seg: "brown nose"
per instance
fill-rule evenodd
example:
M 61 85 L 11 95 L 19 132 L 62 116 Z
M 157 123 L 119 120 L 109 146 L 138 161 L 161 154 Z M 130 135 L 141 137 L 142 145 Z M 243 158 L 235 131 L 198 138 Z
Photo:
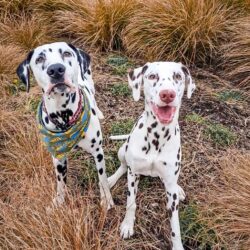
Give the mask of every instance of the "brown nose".
M 176 93 L 172 90 L 163 90 L 161 91 L 160 92 L 160 98 L 162 102 L 167 103 L 167 104 L 172 102 L 172 100 L 173 102 L 176 96 Z

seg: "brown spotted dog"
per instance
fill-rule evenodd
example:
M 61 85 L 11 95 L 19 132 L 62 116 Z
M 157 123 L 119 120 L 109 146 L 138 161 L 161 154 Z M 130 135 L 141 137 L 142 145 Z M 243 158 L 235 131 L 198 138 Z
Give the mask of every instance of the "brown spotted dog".
M 174 250 L 183 250 L 180 229 L 178 213 L 179 201 L 185 199 L 185 194 L 181 187 L 177 183 L 180 171 L 181 161 L 180 131 L 178 123 L 179 111 L 186 84 L 187 90 L 187 97 L 190 98 L 195 87 L 188 69 L 180 63 L 170 62 L 155 62 L 148 63 L 141 67 L 135 69 L 129 73 L 128 80 L 129 84 L 133 91 L 133 97 L 137 102 L 140 97 L 140 90 L 142 86 L 144 87 L 145 105 L 145 109 L 129 135 L 113 136 L 110 139 L 121 139 L 128 138 L 119 150 L 118 155 L 121 164 L 117 171 L 108 179 L 110 187 L 114 186 L 119 178 L 128 170 L 128 185 L 127 208 L 125 217 L 120 228 L 122 238 L 130 238 L 134 233 L 134 228 L 136 204 L 135 199 L 140 175 L 159 177 L 164 184 L 167 195 L 167 208 L 169 212 L 172 233 L 171 234 L 171 239 Z
M 25 60 L 19 66 L 16 73 L 26 86 L 29 91 L 30 73 L 33 72 L 34 77 L 43 92 L 42 100 L 41 119 L 44 129 L 58 133 L 69 131 L 79 118 L 85 108 L 88 107 L 89 120 L 87 130 L 84 137 L 79 138 L 74 148 L 79 147 L 91 154 L 94 158 L 98 172 L 101 197 L 101 203 L 109 209 L 113 204 L 113 202 L 108 183 L 105 168 L 105 163 L 102 145 L 102 134 L 99 119 L 104 118 L 96 104 L 94 94 L 94 86 L 91 74 L 90 61 L 90 56 L 86 53 L 70 44 L 63 42 L 55 42 L 57 43 L 46 44 L 38 47 L 31 51 Z M 68 165 L 67 158 L 63 159 L 55 157 L 52 153 L 53 163 L 55 168 L 57 184 L 57 194 L 52 203 L 57 206 L 62 204 L 65 199 L 66 178 Z

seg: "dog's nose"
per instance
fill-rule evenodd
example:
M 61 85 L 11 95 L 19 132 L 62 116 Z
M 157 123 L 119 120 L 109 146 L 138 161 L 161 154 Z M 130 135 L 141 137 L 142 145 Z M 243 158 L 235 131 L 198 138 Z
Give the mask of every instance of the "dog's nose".
M 47 74 L 52 78 L 57 79 L 59 79 L 64 75 L 65 71 L 65 66 L 61 64 L 57 63 L 59 64 L 54 64 L 49 66 L 47 70 Z
M 170 103 L 175 100 L 176 95 L 175 91 L 171 90 L 161 90 L 163 91 L 159 91 L 161 92 L 159 93 L 161 101 L 168 104 L 169 103 Z

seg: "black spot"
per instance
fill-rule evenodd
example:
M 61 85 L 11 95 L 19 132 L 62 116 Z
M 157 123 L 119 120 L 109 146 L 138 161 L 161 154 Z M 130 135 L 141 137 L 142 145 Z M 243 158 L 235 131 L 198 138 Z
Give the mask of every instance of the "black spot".
M 175 128 L 175 136 L 176 134 L 176 126 Z
M 61 181 L 61 179 L 59 175 L 57 177 L 58 182 L 59 181 Z
M 128 148 L 128 145 L 126 145 L 125 150 L 126 152 Z
M 165 127 L 163 127 L 162 130 L 163 132 L 165 129 Z
M 57 167 L 58 172 L 62 174 L 63 175 L 65 175 L 67 171 L 67 166 L 66 165 L 64 166 L 60 164 L 58 164 Z
M 63 181 L 66 185 L 67 179 L 67 177 L 65 175 L 63 178 Z
M 167 141 L 170 140 L 171 136 L 170 134 L 167 139 Z
M 148 65 L 144 65 L 146 66 L 143 66 L 142 70 L 142 74 L 144 74 L 148 68 Z
M 129 72 L 129 76 L 132 81 L 136 80 L 135 79 L 134 71 L 133 70 Z
M 142 149 L 142 151 L 146 151 L 147 149 L 147 147 L 145 145 Z
M 99 174 L 102 175 L 103 173 L 103 168 L 100 168 L 99 170 Z
M 72 99 L 72 103 L 74 103 L 76 98 L 76 93 L 74 93 L 71 95 Z
M 169 216 L 171 219 L 172 215 L 172 210 L 170 209 L 168 209 Z
M 97 142 L 96 141 L 94 137 L 91 141 L 93 144 Z
M 103 144 L 102 143 L 102 140 L 100 140 L 99 145 Z
M 135 86 L 136 89 L 138 89 L 138 83 L 136 83 Z
M 49 121 L 48 116 L 45 117 L 45 121 L 48 125 Z
M 149 127 L 147 129 L 149 134 L 150 132 L 151 134 L 152 129 Z
M 91 111 L 92 110 L 93 115 L 96 115 L 96 113 L 94 109 L 92 107 Z
M 98 129 L 97 133 L 97 137 L 101 136 L 100 135 L 100 131 Z
M 169 129 L 167 129 L 164 135 L 164 139 L 165 138 L 169 135 Z
M 168 164 L 165 162 L 162 163 L 166 166 Z
M 151 146 L 149 142 L 148 143 L 148 148 L 146 152 L 147 155 L 150 150 Z
M 140 123 L 139 128 L 140 129 L 143 127 L 143 123 Z
M 180 165 L 176 171 L 175 172 L 175 176 L 179 171 L 180 167 Z
M 134 187 L 134 182 L 133 183 L 132 181 L 131 186 Z
M 92 149 L 94 146 L 94 144 L 92 144 L 91 147 Z
M 175 237 L 175 233 L 173 231 L 172 233 L 172 237 Z
M 173 195 L 173 199 L 176 200 L 177 198 L 177 194 L 175 192 Z
M 103 155 L 102 154 L 98 154 L 97 156 L 98 162 L 101 162 L 103 159 Z
M 130 195 L 130 191 L 128 189 L 127 194 L 129 197 Z
M 85 86 L 85 88 L 88 92 L 90 95 L 90 93 L 89 89 Z
M 71 60 L 70 62 L 69 60 L 69 65 L 72 66 Z
M 88 68 L 87 73 L 88 74 L 89 74 L 90 76 L 91 72 Z
M 52 50 L 53 49 L 49 48 L 49 51 L 52 52 Z
M 146 136 L 144 137 L 145 141 L 147 141 L 147 137 Z
M 42 66 L 42 70 L 46 69 L 45 68 L 43 64 Z
M 158 124 L 158 122 L 155 122 L 152 124 L 151 125 L 152 128 L 156 128 Z
M 62 49 L 60 47 L 59 52 L 61 55 L 62 53 Z
M 64 96 L 64 93 L 62 93 L 61 96 Z
M 130 135 L 127 140 L 128 144 L 130 140 Z
M 158 140 L 160 136 L 157 132 L 154 132 L 154 135 Z
M 99 148 L 97 148 L 96 150 L 98 153 L 99 149 Z

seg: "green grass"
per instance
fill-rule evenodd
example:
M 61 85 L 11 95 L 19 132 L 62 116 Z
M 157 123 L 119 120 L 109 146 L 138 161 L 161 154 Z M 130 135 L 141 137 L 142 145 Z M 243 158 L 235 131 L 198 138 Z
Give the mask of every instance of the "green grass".
M 198 114 L 193 112 L 193 113 L 186 115 L 185 120 L 188 122 L 192 122 L 200 124 L 205 124 L 206 120 L 205 118 Z
M 191 202 L 189 204 L 184 207 L 180 209 L 180 223 L 182 236 L 183 244 L 191 247 L 191 249 L 204 250 L 215 249 L 213 248 L 218 242 L 218 238 L 216 232 L 212 229 L 210 229 L 206 221 L 202 220 L 200 215 L 198 206 L 195 203 Z M 223 249 L 225 248 L 221 248 L 219 249 Z
M 115 83 L 110 89 L 111 92 L 113 96 L 120 96 L 127 97 L 131 95 L 131 91 L 127 83 Z
M 236 139 L 237 139 L 237 135 L 228 128 L 225 126 L 221 124 L 212 122 L 207 119 L 196 113 L 193 113 L 186 116 L 185 119 L 188 122 L 196 123 L 204 126 L 204 135 L 211 140 L 216 144 L 222 146 L 228 146 L 234 143 L 235 143 Z
M 218 99 L 225 102 L 230 101 L 239 101 L 243 100 L 243 98 L 240 92 L 238 91 L 234 91 L 227 90 L 220 92 L 218 95 Z
M 118 55 L 112 55 L 107 58 L 107 64 L 109 64 L 112 68 L 112 73 L 116 75 L 123 76 L 127 74 L 129 69 L 133 67 L 133 63 L 131 62 L 125 57 Z
M 110 131 L 112 135 L 117 135 L 126 134 L 130 133 L 132 129 L 134 124 L 134 120 L 130 119 L 123 119 L 125 120 L 118 121 L 113 123 L 111 127 L 111 131 Z
M 206 128 L 205 132 L 206 136 L 210 139 L 216 144 L 220 145 L 221 146 L 228 146 L 232 144 L 236 141 L 237 137 L 230 129 L 221 124 L 211 123 Z

